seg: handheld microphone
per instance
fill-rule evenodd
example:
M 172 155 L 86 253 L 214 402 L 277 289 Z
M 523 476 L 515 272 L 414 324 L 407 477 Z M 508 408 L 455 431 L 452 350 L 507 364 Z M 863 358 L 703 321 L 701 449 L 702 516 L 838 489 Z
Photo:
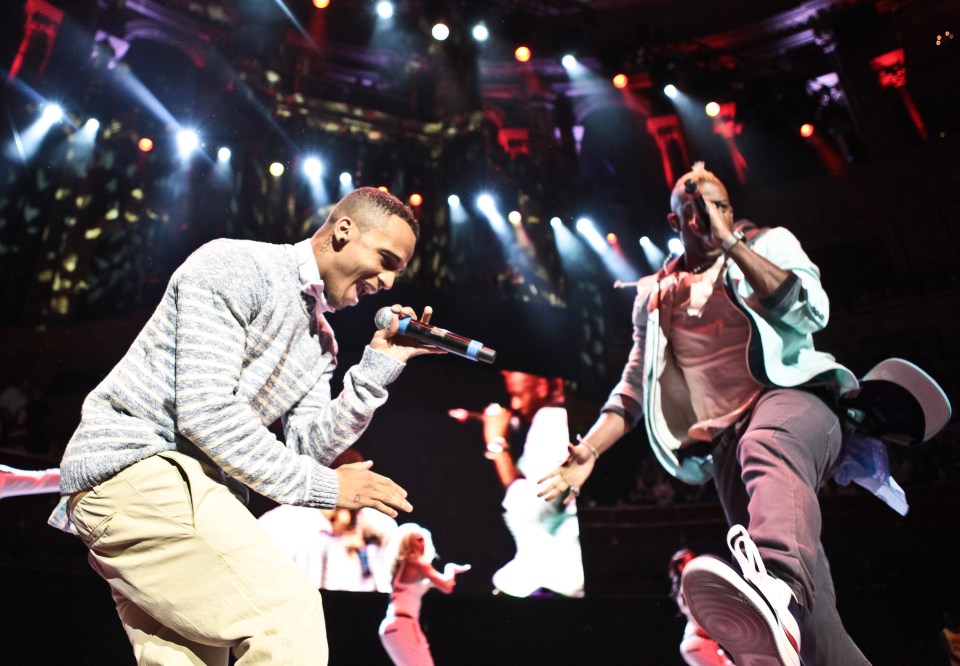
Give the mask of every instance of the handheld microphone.
M 698 231 L 705 235 L 709 234 L 711 230 L 710 219 L 705 202 L 699 190 L 698 184 L 693 179 L 687 179 L 684 184 L 684 188 L 686 193 L 691 200 L 695 214 L 695 225 Z
M 448 415 L 454 419 L 462 423 L 471 419 L 481 421 L 483 421 L 483 414 L 478 412 L 474 412 L 461 408 L 456 408 L 448 410 Z
M 485 346 L 481 342 L 465 338 L 440 328 L 434 327 L 404 315 L 399 315 L 399 326 L 398 333 L 413 338 L 419 342 L 439 348 L 471 360 L 493 363 L 496 357 L 496 351 Z M 394 314 L 390 307 L 383 307 L 375 314 L 375 324 L 380 331 L 390 326 Z
M 464 423 L 470 420 L 476 420 L 482 422 L 484 419 L 484 414 L 481 412 L 475 412 L 460 408 L 448 409 L 448 415 L 459 422 Z M 511 416 L 509 424 L 510 428 L 515 431 L 520 429 L 521 425 L 521 419 L 515 414 Z

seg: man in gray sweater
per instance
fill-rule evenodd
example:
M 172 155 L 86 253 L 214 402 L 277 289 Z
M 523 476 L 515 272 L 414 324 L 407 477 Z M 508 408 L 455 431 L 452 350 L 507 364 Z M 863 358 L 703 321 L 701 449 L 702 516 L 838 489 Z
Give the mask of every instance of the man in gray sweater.
M 370 470 L 370 461 L 330 469 L 324 466 L 358 439 L 410 357 L 438 351 L 397 335 L 397 321 L 374 334 L 359 363 L 345 373 L 341 395 L 330 395 L 338 345 L 323 314 L 355 305 L 362 296 L 391 288 L 412 257 L 419 228 L 411 210 L 395 197 L 373 188 L 359 188 L 339 202 L 313 237 L 292 246 L 220 239 L 206 244 L 191 255 L 172 276 L 161 303 L 124 357 L 84 402 L 81 421 L 61 460 L 61 501 L 49 522 L 80 537 L 88 547 L 91 566 L 107 581 L 139 664 L 226 664 L 232 648 L 239 664 L 325 664 L 328 652 L 320 594 L 279 549 L 243 504 L 248 488 L 281 503 L 322 508 L 375 508 L 393 517 L 412 509 L 401 486 Z M 284 443 L 268 427 L 282 417 Z M 393 311 L 417 318 L 415 311 L 394 304 Z M 427 306 L 420 320 L 429 320 L 432 311 Z

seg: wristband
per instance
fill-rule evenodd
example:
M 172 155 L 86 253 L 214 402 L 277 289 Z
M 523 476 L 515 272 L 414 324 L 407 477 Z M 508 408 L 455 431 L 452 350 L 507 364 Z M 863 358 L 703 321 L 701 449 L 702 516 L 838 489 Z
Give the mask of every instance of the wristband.
M 729 236 L 722 241 L 721 245 L 722 251 L 727 255 L 735 245 L 741 241 L 745 240 L 745 234 L 740 230 L 734 229 Z
M 509 445 L 504 437 L 495 437 L 486 443 L 486 452 L 485 456 L 490 459 L 494 456 L 509 450 Z
M 585 446 L 592 454 L 595 460 L 599 460 L 599 453 L 596 448 L 591 445 L 584 440 L 579 434 L 577 437 L 578 444 Z

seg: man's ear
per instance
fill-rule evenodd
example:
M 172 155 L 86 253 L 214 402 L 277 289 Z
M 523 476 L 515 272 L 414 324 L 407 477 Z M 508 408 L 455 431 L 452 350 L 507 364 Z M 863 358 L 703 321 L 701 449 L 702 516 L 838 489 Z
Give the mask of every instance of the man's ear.
M 334 245 L 337 249 L 341 248 L 348 243 L 357 232 L 357 225 L 350 217 L 342 217 L 334 224 L 333 237 Z
M 669 225 L 674 231 L 679 232 L 681 226 L 679 217 L 675 213 L 671 212 L 667 214 L 667 220 Z

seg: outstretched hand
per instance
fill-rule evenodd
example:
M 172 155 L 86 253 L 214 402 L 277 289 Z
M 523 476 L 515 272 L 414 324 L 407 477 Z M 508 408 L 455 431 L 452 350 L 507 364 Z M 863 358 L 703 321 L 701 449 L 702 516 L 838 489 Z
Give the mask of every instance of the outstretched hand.
M 337 508 L 358 509 L 369 506 L 395 519 L 398 515 L 398 509 L 407 512 L 412 511 L 412 505 L 406 500 L 407 492 L 389 478 L 370 471 L 373 461 L 344 464 L 336 469 L 339 483 L 339 492 L 337 500 Z
M 444 577 L 452 577 L 470 570 L 472 565 L 466 564 L 447 563 L 444 567 Z
M 410 337 L 398 334 L 399 322 L 399 315 L 408 316 L 425 324 L 429 323 L 433 311 L 431 306 L 425 306 L 422 317 L 418 319 L 417 314 L 412 308 L 395 304 L 390 308 L 394 315 L 389 326 L 376 332 L 371 340 L 370 347 L 404 362 L 415 356 L 426 354 L 444 354 L 446 351 L 433 346 L 423 344 Z
M 547 501 L 552 501 L 566 494 L 563 500 L 563 505 L 568 505 L 574 501 L 579 494 L 580 490 L 592 472 L 595 462 L 595 457 L 588 452 L 578 451 L 578 447 L 572 444 L 568 444 L 568 458 L 564 463 L 542 478 L 537 482 L 541 489 L 537 496 Z

